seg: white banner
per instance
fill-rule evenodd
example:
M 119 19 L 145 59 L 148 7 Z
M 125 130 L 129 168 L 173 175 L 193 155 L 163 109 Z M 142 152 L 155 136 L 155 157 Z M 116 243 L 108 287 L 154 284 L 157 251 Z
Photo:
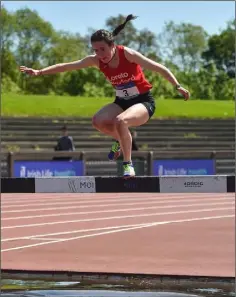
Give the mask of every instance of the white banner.
M 227 176 L 219 176 L 215 175 L 207 176 L 200 176 L 194 175 L 192 176 L 162 176 L 158 179 L 160 179 L 160 192 L 163 193 L 227 193 Z
M 96 191 L 95 177 L 86 176 L 83 176 L 79 177 L 61 177 L 39 178 L 35 178 L 35 192 L 38 193 L 95 193 Z

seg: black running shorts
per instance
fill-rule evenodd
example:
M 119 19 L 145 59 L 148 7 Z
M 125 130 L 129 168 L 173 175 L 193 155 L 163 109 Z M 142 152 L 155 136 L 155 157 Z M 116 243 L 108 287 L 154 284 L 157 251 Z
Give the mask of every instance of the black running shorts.
M 155 101 L 150 91 L 143 94 L 141 94 L 134 98 L 128 99 L 124 99 L 117 97 L 115 99 L 114 103 L 121 107 L 123 110 L 127 110 L 130 107 L 136 104 L 141 103 L 147 108 L 149 114 L 149 118 L 151 118 L 155 112 Z

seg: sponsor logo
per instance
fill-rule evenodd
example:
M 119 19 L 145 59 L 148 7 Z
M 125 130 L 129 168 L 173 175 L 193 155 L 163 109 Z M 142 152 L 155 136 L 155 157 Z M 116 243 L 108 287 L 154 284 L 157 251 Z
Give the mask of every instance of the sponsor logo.
M 40 169 L 42 170 L 28 170 L 26 166 L 21 166 L 20 171 L 20 177 L 51 177 L 53 176 L 53 172 L 49 169 L 44 169 L 46 170 Z
M 129 189 L 137 189 L 138 187 L 138 186 L 137 182 L 133 181 L 125 181 L 124 184 L 124 188 Z
M 83 180 L 85 181 L 77 180 L 73 180 L 69 179 L 68 181 L 68 185 L 71 192 L 75 193 L 78 192 L 82 192 L 79 190 L 84 189 L 93 189 L 95 186 L 94 182 L 89 180 Z
M 189 182 L 184 182 L 184 186 L 187 187 L 199 187 L 203 186 L 203 182 L 197 181 L 193 181 Z
M 163 165 L 159 165 L 158 168 L 158 174 L 159 176 L 166 175 L 187 175 L 187 170 L 184 168 L 180 168 L 174 169 L 176 168 L 171 169 L 173 168 L 169 168 L 165 169 Z

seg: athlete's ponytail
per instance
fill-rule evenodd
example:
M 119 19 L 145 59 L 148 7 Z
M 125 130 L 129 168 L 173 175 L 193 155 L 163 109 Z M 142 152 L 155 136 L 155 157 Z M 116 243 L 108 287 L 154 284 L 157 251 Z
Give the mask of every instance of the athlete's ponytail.
M 128 15 L 124 23 L 123 23 L 116 28 L 112 33 L 112 34 L 114 37 L 118 35 L 125 27 L 128 22 L 137 18 L 137 16 L 133 16 L 131 13 L 130 15 Z
M 138 18 L 136 17 L 131 14 L 129 15 L 128 15 L 124 23 L 123 23 L 117 27 L 116 27 L 112 33 L 106 30 L 99 30 L 92 34 L 91 39 L 91 43 L 94 42 L 98 42 L 103 41 L 107 43 L 108 45 L 112 45 L 114 42 L 114 37 L 116 37 L 125 27 L 128 22 L 132 20 Z

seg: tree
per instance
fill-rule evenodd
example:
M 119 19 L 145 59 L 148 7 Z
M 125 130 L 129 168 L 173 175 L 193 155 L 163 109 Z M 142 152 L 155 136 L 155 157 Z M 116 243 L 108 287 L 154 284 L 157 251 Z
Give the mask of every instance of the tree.
M 89 36 L 54 30 L 51 24 L 42 19 L 37 12 L 22 8 L 14 13 L 10 13 L 2 7 L 1 14 L 1 60 L 2 80 L 1 84 L 3 92 L 22 92 L 34 94 L 45 94 L 54 93 L 62 95 L 64 94 L 94 97 L 105 96 L 114 96 L 114 90 L 103 74 L 93 67 L 54 75 L 48 75 L 36 77 L 31 77 L 20 73 L 18 67 L 22 65 L 39 69 L 51 65 L 80 59 L 90 53 L 91 48 L 90 37 L 94 30 L 90 29 Z M 147 29 L 139 30 L 135 27 L 135 21 L 127 23 L 126 28 L 117 36 L 116 43 L 125 45 L 139 51 L 146 56 L 163 64 L 170 69 L 181 83 L 190 90 L 191 98 L 197 99 L 220 100 L 228 100 L 234 98 L 235 55 L 234 50 L 235 39 L 234 30 L 234 22 L 229 22 L 227 28 L 219 34 L 208 37 L 206 33 L 202 27 L 186 23 L 177 25 L 172 22 L 167 23 L 158 40 L 155 34 Z M 180 97 L 172 85 L 157 73 L 144 70 L 148 80 L 153 84 L 153 93 L 156 98 L 176 98 Z M 125 16 L 120 15 L 107 19 L 106 23 L 109 31 L 113 30 L 125 20 Z
M 222 31 L 219 35 L 214 35 L 209 38 L 208 45 L 208 49 L 202 53 L 202 57 L 205 59 L 206 63 L 205 62 L 206 68 L 209 63 L 214 62 L 219 70 L 225 71 L 231 78 L 235 77 L 235 30 L 234 25 L 235 27 L 235 22 L 231 20 L 228 24 L 226 29 Z
M 135 40 L 136 42 L 136 46 L 135 46 L 137 50 L 138 51 L 147 56 L 155 60 L 160 59 L 159 54 L 159 47 L 157 42 L 157 38 L 155 34 L 149 30 L 148 29 L 144 29 L 138 32 L 137 32 Z
M 198 69 L 201 64 L 201 56 L 202 52 L 206 49 L 207 43 L 207 34 L 201 26 L 197 26 L 189 23 L 182 23 L 178 25 L 171 21 L 166 23 L 164 28 L 162 32 L 159 36 L 161 42 L 162 48 L 162 58 L 166 59 L 171 61 L 182 69 L 186 71 L 192 71 Z
M 63 31 L 58 31 L 53 39 L 51 48 L 47 52 L 45 55 L 45 67 L 51 65 L 60 63 L 64 63 L 78 60 L 84 57 L 88 53 L 85 42 L 83 37 L 78 34 L 73 34 L 69 32 Z M 45 78 L 52 83 L 50 83 L 51 89 L 54 93 L 59 94 L 67 93 L 71 95 L 77 95 L 82 92 L 82 87 L 83 81 L 80 77 L 81 72 L 74 72 L 63 73 L 59 75 L 49 76 L 45 76 Z
M 15 16 L 17 20 L 17 28 L 16 32 L 17 38 L 17 45 L 18 43 L 16 54 L 17 60 L 20 65 L 26 65 L 29 67 L 37 67 L 43 62 L 44 56 L 50 47 L 54 36 L 55 32 L 51 24 L 45 21 L 40 17 L 36 11 L 32 11 L 26 8 L 27 9 L 21 9 L 16 11 Z
M 14 55 L 13 52 L 14 41 L 16 36 L 16 19 L 14 15 L 9 13 L 8 12 L 5 8 L 1 8 L 1 71 L 2 75 L 9 77 L 13 82 L 16 82 L 17 80 L 18 75 L 17 66 L 16 60 Z
M 16 32 L 16 38 L 14 55 L 16 59 L 18 65 L 26 65 L 36 69 L 40 69 L 44 62 L 45 55 L 50 48 L 55 32 L 51 24 L 45 21 L 40 17 L 36 11 L 32 11 L 27 8 L 16 11 L 14 15 L 17 20 Z M 26 92 L 34 93 L 39 94 L 39 93 L 46 94 L 48 91 L 49 86 L 48 83 L 44 83 L 45 79 L 41 77 L 34 78 L 21 75 L 19 82 L 20 87 Z
M 145 55 L 149 56 L 150 55 L 155 55 L 156 59 L 157 58 L 158 48 L 156 35 L 148 29 L 144 29 L 140 31 L 137 30 L 134 25 L 132 21 L 127 23 L 125 27 L 119 34 L 115 39 L 117 44 L 121 44 L 125 46 L 129 47 L 138 51 Z M 126 17 L 120 14 L 116 17 L 112 17 L 108 18 L 106 22 L 106 26 L 108 27 L 108 30 L 112 32 L 116 27 L 125 21 Z

